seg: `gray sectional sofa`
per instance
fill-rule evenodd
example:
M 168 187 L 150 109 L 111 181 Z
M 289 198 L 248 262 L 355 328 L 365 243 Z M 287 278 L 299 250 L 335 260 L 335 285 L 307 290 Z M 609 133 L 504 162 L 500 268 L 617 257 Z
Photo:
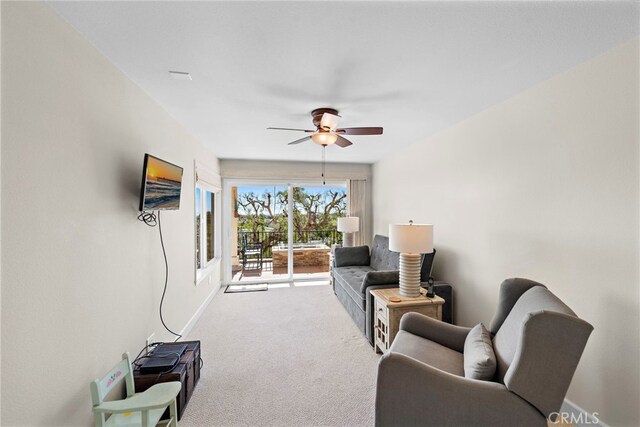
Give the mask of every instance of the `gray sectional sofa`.
M 376 289 L 398 287 L 399 279 L 399 253 L 390 251 L 388 237 L 380 235 L 375 235 L 371 251 L 368 246 L 336 248 L 334 254 L 332 273 L 334 292 L 358 326 L 372 345 L 374 337 L 372 332 L 373 324 L 373 298 L 369 291 Z M 436 250 L 430 254 L 424 254 L 421 270 L 421 281 L 427 281 L 429 277 Z

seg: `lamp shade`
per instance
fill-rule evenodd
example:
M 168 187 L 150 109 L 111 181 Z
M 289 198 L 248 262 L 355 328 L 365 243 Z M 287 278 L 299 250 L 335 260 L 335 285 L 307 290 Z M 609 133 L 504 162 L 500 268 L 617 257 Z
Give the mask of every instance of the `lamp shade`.
M 338 137 L 338 135 L 332 132 L 314 132 L 311 136 L 312 140 L 316 143 L 320 145 L 330 145 L 335 143 Z
M 394 252 L 419 254 L 424 253 L 429 253 L 433 252 L 433 225 L 429 224 L 389 224 L 389 249 Z
M 337 229 L 338 231 L 347 233 L 356 232 L 359 230 L 359 217 L 342 217 L 337 219 Z

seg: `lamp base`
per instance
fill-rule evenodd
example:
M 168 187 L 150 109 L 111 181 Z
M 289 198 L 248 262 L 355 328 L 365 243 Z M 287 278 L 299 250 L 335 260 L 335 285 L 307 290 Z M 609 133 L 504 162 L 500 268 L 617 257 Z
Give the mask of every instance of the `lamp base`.
M 420 294 L 420 278 L 421 254 L 401 253 L 400 256 L 399 281 L 400 295 L 406 297 L 418 297 Z
M 346 247 L 352 247 L 353 245 L 353 233 L 351 232 L 344 232 L 343 235 L 343 246 Z

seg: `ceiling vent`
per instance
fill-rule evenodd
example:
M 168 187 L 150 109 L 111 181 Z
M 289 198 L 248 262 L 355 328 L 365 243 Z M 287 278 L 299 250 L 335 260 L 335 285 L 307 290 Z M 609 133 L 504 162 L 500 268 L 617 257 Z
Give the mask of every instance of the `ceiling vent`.
M 192 80 L 192 78 L 188 72 L 174 71 L 169 71 L 169 73 L 174 79 L 179 80 Z

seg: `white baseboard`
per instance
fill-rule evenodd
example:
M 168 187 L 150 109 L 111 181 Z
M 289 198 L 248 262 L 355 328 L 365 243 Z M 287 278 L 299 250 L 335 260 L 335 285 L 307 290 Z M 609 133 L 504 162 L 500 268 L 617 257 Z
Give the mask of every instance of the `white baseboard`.
M 219 283 L 211 292 L 200 306 L 193 315 L 182 330 L 181 329 L 180 334 L 182 337 L 186 337 L 191 331 L 210 303 L 221 287 Z
M 560 411 L 571 423 L 577 427 L 595 427 L 593 426 L 610 427 L 600 419 L 598 412 L 589 412 L 567 399 L 565 399 Z

